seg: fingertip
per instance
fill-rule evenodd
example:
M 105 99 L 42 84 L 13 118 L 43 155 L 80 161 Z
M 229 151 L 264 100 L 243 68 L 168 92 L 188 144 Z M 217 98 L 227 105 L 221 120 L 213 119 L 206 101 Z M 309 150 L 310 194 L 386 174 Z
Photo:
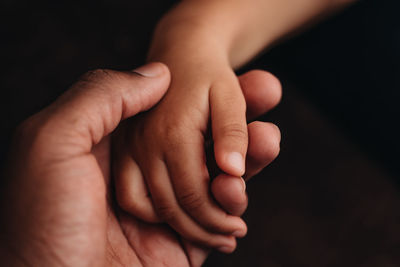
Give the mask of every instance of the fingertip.
M 281 132 L 278 126 L 272 123 L 268 122 L 254 121 L 248 125 L 249 135 L 249 149 L 248 154 L 256 154 L 256 156 L 262 158 L 258 153 L 253 152 L 265 152 L 272 151 L 279 152 L 280 145 L 281 139 Z
M 269 89 L 270 89 L 268 97 L 271 100 L 269 101 L 275 105 L 276 105 L 281 101 L 282 95 L 282 85 L 280 81 L 276 76 L 269 72 L 266 72 L 264 75 L 264 83 L 268 85 Z
M 247 92 L 257 94 L 257 91 L 262 90 L 264 94 L 268 94 L 269 98 L 272 103 L 279 103 L 281 99 L 282 95 L 282 85 L 280 81 L 276 76 L 271 73 L 267 71 L 261 70 L 252 70 L 240 76 L 239 79 L 241 86 L 245 85 L 245 87 L 251 89 Z M 254 90 L 255 87 L 259 90 Z
M 248 119 L 253 119 L 266 112 L 274 107 L 281 101 L 282 95 L 282 87 L 279 79 L 272 74 L 266 71 L 258 70 L 253 70 L 239 76 L 239 81 L 248 106 L 247 115 Z
M 236 216 L 240 216 L 244 212 L 247 207 L 247 198 L 245 182 L 241 177 L 237 177 L 224 174 L 221 174 L 215 178 L 212 182 L 211 186 L 211 190 L 215 199 L 222 208 L 229 213 Z
M 245 162 L 244 158 L 241 153 L 237 152 L 231 152 L 226 155 L 225 163 L 228 170 L 226 171 L 232 175 L 241 176 L 244 174 L 245 170 Z
M 281 137 L 282 135 L 280 129 L 276 124 L 272 123 L 270 123 L 270 125 L 274 130 L 277 142 L 277 146 L 280 146 L 281 138 L 283 137 Z
M 245 173 L 246 167 L 246 162 L 245 157 L 247 150 L 248 143 L 247 130 L 246 132 L 246 142 L 241 140 L 237 140 L 236 138 L 230 138 L 228 133 L 226 136 L 228 137 L 216 139 L 214 143 L 214 153 L 215 161 L 219 169 L 223 172 L 233 176 L 240 177 Z M 242 152 L 238 152 L 239 149 Z
M 249 124 L 248 128 L 249 132 L 249 144 L 246 162 L 246 172 L 245 176 L 244 176 L 246 180 L 260 171 L 269 164 L 278 156 L 280 151 L 281 133 L 278 127 L 274 124 L 266 122 L 255 121 Z
M 169 69 L 165 64 L 158 62 L 153 62 L 140 67 L 132 71 L 128 72 L 127 71 L 129 79 L 121 80 L 118 85 L 123 88 L 123 93 L 121 96 L 123 101 L 122 104 L 122 119 L 133 116 L 140 112 L 145 111 L 151 108 L 160 101 L 167 91 L 169 87 L 171 79 Z
M 246 236 L 247 232 L 248 229 L 246 223 L 245 226 L 243 228 L 232 233 L 233 236 L 237 238 L 242 238 Z
M 217 248 L 218 251 L 226 254 L 229 254 L 234 252 L 236 248 L 237 244 L 236 239 L 234 239 L 234 243 L 233 241 L 231 245 L 224 245 Z
M 264 122 L 256 121 L 257 122 L 253 122 L 253 123 L 250 127 L 255 130 L 253 134 L 260 136 L 264 135 L 264 141 L 265 139 L 263 146 L 259 147 L 261 151 L 264 151 L 265 154 L 269 155 L 269 158 L 276 158 L 278 155 L 280 151 L 281 136 L 281 132 L 279 128 L 276 124 L 268 122 Z M 252 144 L 253 147 L 257 146 L 256 144 Z

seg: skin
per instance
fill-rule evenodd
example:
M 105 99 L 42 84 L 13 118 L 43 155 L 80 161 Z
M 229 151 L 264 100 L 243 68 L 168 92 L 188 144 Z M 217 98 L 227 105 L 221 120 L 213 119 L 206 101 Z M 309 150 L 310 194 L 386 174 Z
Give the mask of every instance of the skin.
M 156 108 L 129 123 L 121 135 L 130 147 L 121 149 L 118 166 L 115 174 L 119 183 L 117 190 L 121 206 L 129 212 L 148 222 L 166 222 L 180 234 L 189 240 L 227 252 L 233 250 L 235 243 L 233 238 L 223 237 L 229 235 L 242 238 L 246 233 L 246 226 L 243 220 L 221 208 L 216 201 L 220 196 L 210 193 L 210 176 L 205 161 L 207 152 L 204 148 L 212 141 L 215 160 L 218 168 L 228 175 L 236 177 L 247 175 L 245 160 L 249 147 L 250 134 L 247 126 L 246 109 L 251 109 L 253 105 L 247 103 L 234 70 L 249 61 L 260 52 L 294 31 L 302 28 L 310 23 L 336 11 L 354 1 L 344 0 L 299 0 L 295 1 L 281 0 L 187 0 L 181 2 L 161 19 L 156 29 L 149 54 L 149 60 L 156 60 L 165 63 L 171 71 L 172 79 L 168 92 Z M 130 199 L 128 189 L 132 183 L 139 184 L 148 189 L 151 199 L 146 205 Z M 128 173 L 137 173 L 138 180 L 133 182 Z M 252 133 L 252 137 L 260 135 Z
M 11 149 L 5 183 L 2 187 L 1 197 L 2 227 L 0 231 L 0 260 L 4 266 L 200 266 L 207 256 L 207 249 L 185 241 L 165 224 L 153 224 L 144 222 L 122 211 L 116 204 L 110 171 L 112 146 L 110 135 L 123 120 L 152 107 L 163 95 L 168 88 L 170 79 L 169 72 L 164 64 L 152 63 L 133 72 L 120 72 L 108 70 L 99 70 L 88 73 L 54 103 L 25 121 L 18 129 Z M 251 173 L 255 173 L 276 157 L 279 146 L 280 134 L 277 128 L 267 123 L 253 123 L 248 125 L 250 136 L 250 144 L 266 144 L 249 146 L 247 162 Z M 223 209 L 230 210 L 233 214 L 240 215 L 247 205 L 247 199 L 240 178 L 221 174 L 214 181 L 212 191 L 221 197 L 220 204 Z M 277 105 L 280 95 L 279 84 L 273 76 L 265 72 L 255 71 L 241 77 L 244 93 L 255 87 L 260 92 L 277 96 L 276 100 L 251 111 L 255 115 Z M 249 94 L 248 102 L 256 105 L 255 95 Z M 229 187 L 233 192 L 221 190 Z

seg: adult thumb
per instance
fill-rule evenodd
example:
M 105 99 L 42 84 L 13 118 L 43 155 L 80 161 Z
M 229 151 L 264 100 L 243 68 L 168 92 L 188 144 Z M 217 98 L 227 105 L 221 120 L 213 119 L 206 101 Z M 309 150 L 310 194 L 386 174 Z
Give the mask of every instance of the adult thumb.
M 53 144 L 66 144 L 74 146 L 82 152 L 89 152 L 94 145 L 100 142 L 102 138 L 110 134 L 118 125 L 120 121 L 152 107 L 163 97 L 169 85 L 170 75 L 168 68 L 163 63 L 150 63 L 131 71 L 124 72 L 109 70 L 97 70 L 88 72 L 63 95 L 47 108 L 29 120 L 33 125 L 39 125 L 41 135 L 45 135 L 44 140 Z

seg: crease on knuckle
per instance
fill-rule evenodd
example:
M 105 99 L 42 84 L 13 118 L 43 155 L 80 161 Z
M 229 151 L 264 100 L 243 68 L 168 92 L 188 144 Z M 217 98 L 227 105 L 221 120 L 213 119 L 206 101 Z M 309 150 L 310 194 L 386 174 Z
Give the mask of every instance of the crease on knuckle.
M 229 124 L 222 127 L 222 138 L 228 137 L 241 140 L 247 140 L 248 136 L 248 134 L 245 128 L 239 123 L 231 123 L 233 124 Z
M 178 196 L 179 203 L 180 203 L 185 210 L 198 210 L 203 206 L 205 202 L 203 198 L 198 193 L 188 191 L 190 192 L 186 192 L 183 194 Z
M 159 217 L 164 221 L 169 222 L 173 221 L 176 217 L 177 216 L 177 212 L 172 206 L 168 205 L 156 205 L 156 212 Z

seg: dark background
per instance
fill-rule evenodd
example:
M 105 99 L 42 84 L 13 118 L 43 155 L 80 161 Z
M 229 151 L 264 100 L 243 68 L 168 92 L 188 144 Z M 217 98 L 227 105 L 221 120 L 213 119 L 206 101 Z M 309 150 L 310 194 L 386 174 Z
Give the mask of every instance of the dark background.
M 250 204 L 245 216 L 249 229 L 249 235 L 240 241 L 237 251 L 231 255 L 212 254 L 204 266 L 269 266 L 273 267 L 322 266 L 400 266 L 400 201 L 398 177 L 400 173 L 399 120 L 400 39 L 399 0 L 364 0 L 303 34 L 270 50 L 243 69 L 258 68 L 270 70 L 281 79 L 284 89 L 283 101 L 277 109 L 263 118 L 279 125 L 282 132 L 282 151 L 277 160 L 248 184 Z M 132 1 L 80 1 L 76 3 L 62 1 L 38 2 L 0 1 L 1 110 L 0 155 L 3 163 L 13 129 L 20 121 L 50 103 L 86 71 L 98 68 L 131 69 L 143 63 L 153 27 L 160 16 L 177 1 L 162 0 Z

